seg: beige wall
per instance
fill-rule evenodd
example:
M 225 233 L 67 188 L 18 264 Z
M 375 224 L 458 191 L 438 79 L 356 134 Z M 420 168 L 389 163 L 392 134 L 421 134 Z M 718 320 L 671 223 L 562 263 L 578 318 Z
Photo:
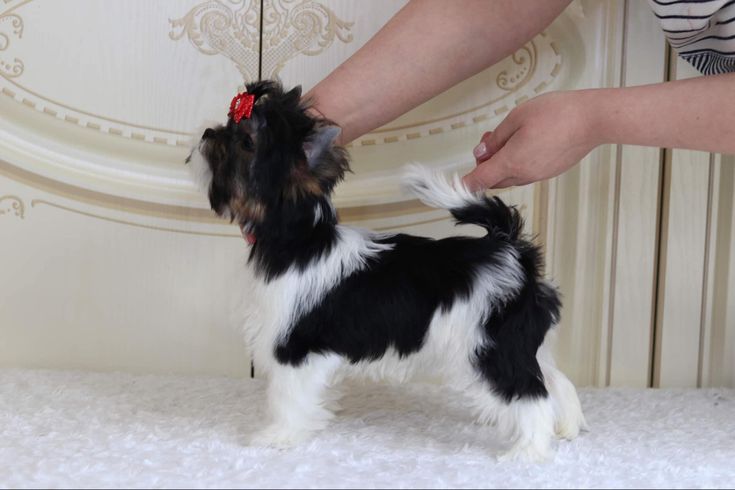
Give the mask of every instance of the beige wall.
M 363 44 L 405 2 L 390 0 L 271 1 L 261 18 L 260 1 L 138 0 L 99 2 L 95 0 L 5 0 L 0 3 L 0 33 L 8 38 L 0 55 L 0 366 L 43 367 L 248 375 L 249 362 L 239 330 L 246 252 L 237 229 L 213 218 L 182 167 L 191 132 L 205 120 L 223 120 L 231 96 L 243 82 L 264 74 L 309 88 Z M 566 301 L 557 346 L 561 366 L 581 385 L 682 386 L 735 384 L 735 268 L 733 264 L 733 158 L 689 152 L 609 146 L 593 151 L 581 165 L 552 182 L 503 191 L 501 196 L 521 206 L 531 231 L 546 245 L 549 275 L 560 285 Z M 553 90 L 652 83 L 686 75 L 686 66 L 668 58 L 665 41 L 645 2 L 576 1 L 551 27 L 511 57 L 351 145 L 355 172 L 337 191 L 336 202 L 345 221 L 372 228 L 444 236 L 457 232 L 443 212 L 426 209 L 401 191 L 397 178 L 399 166 L 414 160 L 451 171 L 470 168 L 472 146 L 512 108 L 538 94 Z

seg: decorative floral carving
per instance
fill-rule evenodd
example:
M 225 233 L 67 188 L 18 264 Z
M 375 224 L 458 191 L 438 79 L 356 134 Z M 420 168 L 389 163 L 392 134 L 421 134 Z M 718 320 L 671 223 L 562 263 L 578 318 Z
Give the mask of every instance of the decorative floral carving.
M 523 84 L 534 74 L 535 70 L 537 56 L 536 53 L 536 47 L 533 40 L 513 54 L 511 59 L 518 66 L 510 75 L 506 69 L 499 73 L 496 80 L 498 87 L 504 90 L 511 91 Z
M 320 54 L 332 44 L 336 38 L 345 43 L 352 43 L 353 37 L 350 31 L 354 23 L 339 19 L 333 11 L 319 2 L 302 0 L 266 0 L 264 4 L 263 33 L 263 55 L 264 65 L 271 65 L 270 73 L 263 73 L 263 78 L 274 78 L 289 60 L 300 54 L 314 56 Z
M 23 19 L 18 15 L 14 13 L 0 14 L 0 52 L 6 52 L 10 46 L 12 38 L 22 39 L 24 26 Z M 24 70 L 24 65 L 21 59 L 15 58 L 11 61 L 0 54 L 0 76 L 8 78 L 12 78 L 20 76 Z
M 22 200 L 15 196 L 8 195 L 0 197 L 0 216 L 9 215 L 13 215 L 21 219 L 24 219 L 25 211 L 25 206 Z
M 332 10 L 318 2 L 307 0 L 265 0 L 262 22 L 262 59 L 261 50 L 260 2 L 256 0 L 210 0 L 194 7 L 182 18 L 170 21 L 172 29 L 169 35 L 172 40 L 179 40 L 186 36 L 199 51 L 208 55 L 220 54 L 233 61 L 245 80 L 258 79 L 258 73 L 253 73 L 254 68 L 264 61 L 271 67 L 268 73 L 262 73 L 264 78 L 275 78 L 288 61 L 299 54 L 310 56 L 318 55 L 330 46 L 336 38 L 347 44 L 353 40 L 350 30 L 353 24 L 339 19 Z
M 195 6 L 182 19 L 170 20 L 172 29 L 168 36 L 173 40 L 180 40 L 186 35 L 190 42 L 201 52 L 208 55 L 222 55 L 233 61 L 245 79 L 256 79 L 258 74 L 249 70 L 258 66 L 259 50 L 259 30 L 260 26 L 259 9 L 260 2 L 256 0 L 211 0 Z

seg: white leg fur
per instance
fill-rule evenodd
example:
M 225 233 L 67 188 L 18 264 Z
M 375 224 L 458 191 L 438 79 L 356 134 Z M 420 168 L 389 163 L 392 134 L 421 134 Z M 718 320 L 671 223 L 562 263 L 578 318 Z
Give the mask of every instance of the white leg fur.
M 541 398 L 515 400 L 503 407 L 498 414 L 496 427 L 503 434 L 509 434 L 509 438 L 513 443 L 511 447 L 506 453 L 499 456 L 498 460 L 519 460 L 531 462 L 543 462 L 553 459 L 554 452 L 551 446 L 553 435 L 554 416 L 552 404 L 549 397 Z
M 511 443 L 510 449 L 498 457 L 499 460 L 520 460 L 532 462 L 541 462 L 553 459 L 553 450 L 551 444 L 554 433 L 554 414 L 551 400 L 547 397 L 543 398 L 512 400 L 509 404 L 492 392 L 487 383 L 478 381 L 470 392 L 473 399 L 475 408 L 478 413 L 478 423 L 494 426 L 500 437 Z
M 313 433 L 326 427 L 335 414 L 327 408 L 327 392 L 334 373 L 342 362 L 338 356 L 310 356 L 303 365 L 296 367 L 275 364 L 270 372 L 267 396 L 269 410 L 272 420 L 270 424 L 252 438 L 251 444 L 255 446 L 289 447 L 308 439 Z
M 538 351 L 537 358 L 543 374 L 547 390 L 551 398 L 554 414 L 554 430 L 557 437 L 569 440 L 576 438 L 581 430 L 586 430 L 587 426 L 575 387 L 571 382 L 556 366 L 548 346 L 550 331 L 545 342 Z

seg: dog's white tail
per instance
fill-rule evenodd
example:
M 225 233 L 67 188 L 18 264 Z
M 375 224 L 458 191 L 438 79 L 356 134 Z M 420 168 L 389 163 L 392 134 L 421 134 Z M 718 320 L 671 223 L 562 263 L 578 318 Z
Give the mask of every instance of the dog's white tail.
M 458 223 L 479 225 L 487 230 L 488 234 L 513 241 L 518 239 L 524 223 L 515 207 L 509 207 L 498 197 L 489 198 L 480 193 L 472 193 L 463 183 L 458 174 L 454 175 L 451 181 L 441 172 L 433 171 L 422 165 L 414 164 L 406 167 L 402 183 L 425 204 L 432 207 L 449 210 Z
M 462 181 L 459 175 L 455 173 L 450 181 L 444 173 L 430 169 L 424 165 L 412 164 L 406 166 L 403 175 L 403 185 L 419 198 L 426 205 L 437 208 L 451 210 L 474 204 L 481 204 L 482 196 L 469 191 Z

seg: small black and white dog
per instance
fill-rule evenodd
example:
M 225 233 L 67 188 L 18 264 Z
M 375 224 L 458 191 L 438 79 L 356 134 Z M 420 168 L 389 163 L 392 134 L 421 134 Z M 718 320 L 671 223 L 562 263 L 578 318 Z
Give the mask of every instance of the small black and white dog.
M 405 183 L 426 205 L 449 210 L 458 223 L 483 226 L 488 232 L 483 238 L 455 237 L 438 240 L 400 234 L 378 234 L 340 224 L 329 196 L 348 168 L 347 151 L 333 143 L 340 130 L 325 120 L 309 116 L 298 88 L 286 92 L 278 82 L 266 81 L 248 84 L 246 94 L 235 97 L 227 124 L 206 129 L 187 160 L 217 213 L 240 223 L 252 244 L 249 261 L 255 278 L 246 330 L 256 365 L 268 374 L 268 402 L 273 421 L 252 440 L 256 445 L 289 446 L 328 426 L 338 396 L 333 386 L 346 375 L 406 379 L 417 374 L 439 375 L 450 387 L 467 394 L 482 423 L 491 423 L 513 443 L 508 455 L 536 461 L 550 456 L 553 435 L 572 440 L 585 425 L 575 387 L 556 367 L 543 341 L 559 318 L 560 300 L 556 290 L 541 278 L 541 251 L 521 236 L 522 222 L 518 212 L 498 199 L 468 192 L 456 175 L 453 182 L 418 165 L 408 169 Z

